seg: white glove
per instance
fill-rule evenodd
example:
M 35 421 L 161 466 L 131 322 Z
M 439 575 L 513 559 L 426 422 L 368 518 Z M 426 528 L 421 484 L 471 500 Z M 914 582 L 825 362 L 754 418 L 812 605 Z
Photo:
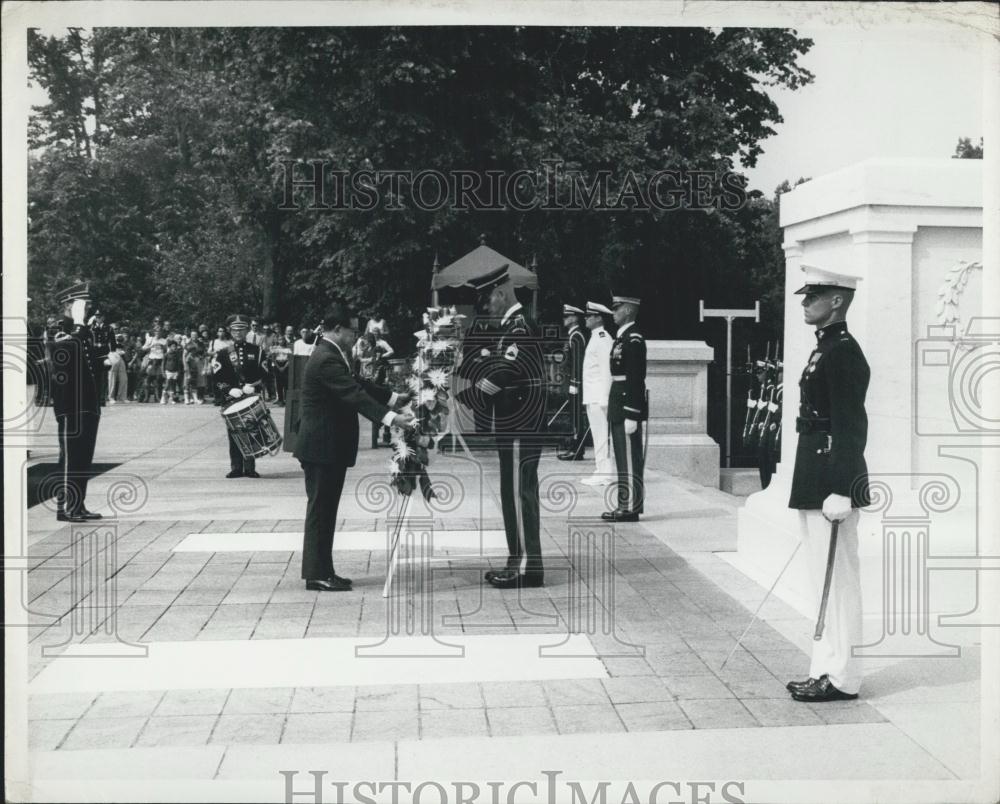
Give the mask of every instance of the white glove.
M 244 395 L 242 390 L 239 388 L 233 387 L 235 388 L 231 388 L 228 394 L 231 398 L 236 399 L 240 398 Z
M 247 395 L 254 394 L 255 390 L 253 386 L 249 384 L 245 384 L 242 389 L 243 393 Z
M 852 506 L 851 499 L 846 496 L 835 494 L 830 494 L 824 501 L 822 509 L 822 513 L 827 520 L 832 522 L 846 519 L 852 513 Z
M 638 424 L 636 420 L 626 419 L 624 423 L 624 428 L 626 435 L 631 435 L 636 433 L 638 428 Z

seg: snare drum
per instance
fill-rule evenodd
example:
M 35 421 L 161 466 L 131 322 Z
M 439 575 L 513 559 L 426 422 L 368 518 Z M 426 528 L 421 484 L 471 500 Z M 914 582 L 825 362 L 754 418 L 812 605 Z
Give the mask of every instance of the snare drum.
M 282 437 L 274 423 L 270 413 L 259 396 L 253 395 L 238 399 L 224 408 L 221 413 L 227 427 L 244 458 L 255 458 L 276 454 L 281 447 Z

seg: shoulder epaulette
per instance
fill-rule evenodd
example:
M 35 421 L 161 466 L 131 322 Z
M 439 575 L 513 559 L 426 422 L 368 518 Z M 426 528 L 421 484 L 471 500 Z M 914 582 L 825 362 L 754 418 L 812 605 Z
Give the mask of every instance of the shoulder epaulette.
M 641 333 L 629 333 L 629 335 L 630 339 L 638 341 L 643 341 L 644 339 Z

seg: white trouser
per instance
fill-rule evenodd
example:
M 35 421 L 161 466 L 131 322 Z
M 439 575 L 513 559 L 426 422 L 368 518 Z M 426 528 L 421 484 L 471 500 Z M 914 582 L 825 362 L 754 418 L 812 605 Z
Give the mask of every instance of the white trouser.
M 839 526 L 834 568 L 826 611 L 825 626 L 822 639 L 813 645 L 809 675 L 814 679 L 826 674 L 835 687 L 845 693 L 856 694 L 860 690 L 861 674 L 857 659 L 852 658 L 852 647 L 862 645 L 862 603 L 857 530 L 859 515 L 856 509 Z M 814 610 L 818 615 L 828 559 L 831 530 L 831 523 L 824 518 L 820 510 L 801 510 L 799 514 L 800 534 L 808 563 L 815 606 Z
M 607 415 L 607 406 L 596 403 L 587 403 L 587 409 L 588 421 L 590 426 L 593 439 L 596 466 L 595 475 L 616 475 L 617 471 L 611 454 L 608 422 Z

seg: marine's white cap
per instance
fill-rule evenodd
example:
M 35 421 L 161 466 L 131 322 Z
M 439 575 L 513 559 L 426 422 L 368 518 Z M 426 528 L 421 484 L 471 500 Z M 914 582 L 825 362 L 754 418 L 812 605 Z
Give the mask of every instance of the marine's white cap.
M 812 289 L 835 288 L 849 290 L 856 290 L 858 282 L 862 281 L 860 277 L 802 263 L 800 267 L 804 274 L 805 283 L 799 290 L 795 291 L 796 295 L 808 293 Z

